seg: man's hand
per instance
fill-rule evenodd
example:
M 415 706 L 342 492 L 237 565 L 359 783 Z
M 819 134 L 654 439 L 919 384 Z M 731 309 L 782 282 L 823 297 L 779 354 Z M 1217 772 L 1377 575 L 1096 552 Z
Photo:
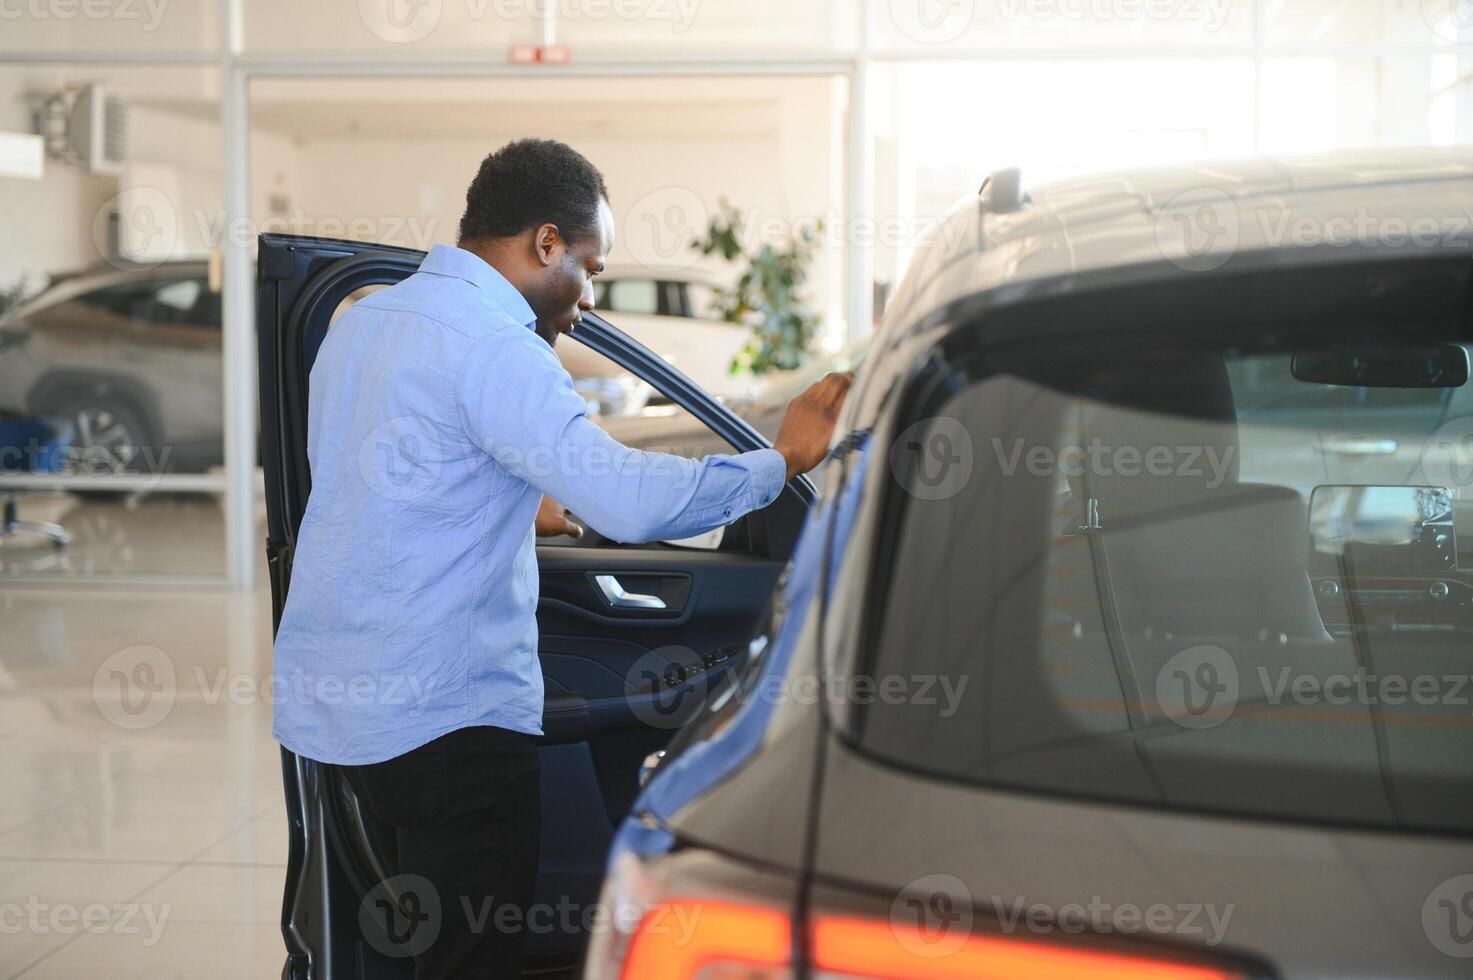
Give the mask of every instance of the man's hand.
M 534 521 L 535 533 L 537 537 L 549 537 L 563 535 L 580 538 L 584 532 L 582 527 L 568 519 L 566 510 L 552 498 L 543 496 Z
M 826 454 L 840 410 L 854 377 L 852 371 L 828 375 L 791 401 L 781 424 L 774 445 L 787 461 L 787 480 L 815 468 Z

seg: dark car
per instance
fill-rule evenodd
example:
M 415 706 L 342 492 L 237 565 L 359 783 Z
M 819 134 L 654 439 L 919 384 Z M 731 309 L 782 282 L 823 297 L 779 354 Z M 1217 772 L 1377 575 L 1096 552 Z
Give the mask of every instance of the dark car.
M 1413 218 L 1473 202 L 1473 162 L 1431 152 L 1384 159 L 1216 166 L 1021 191 L 1005 175 L 948 218 L 917 254 L 851 390 L 819 497 L 805 479 L 728 529 L 714 552 L 664 545 L 540 545 L 540 646 L 548 693 L 542 750 L 546 801 L 539 908 L 574 911 L 528 933 L 537 971 L 581 965 L 586 977 L 1158 977 L 1465 977 L 1473 942 L 1473 734 L 1468 705 L 1473 609 L 1467 494 L 1473 483 L 1473 419 L 1464 408 L 1473 325 L 1473 242 L 1455 238 L 1339 244 L 1266 239 L 1257 209 L 1331 226 L 1361 209 Z M 391 847 L 336 770 L 284 754 L 292 840 L 283 923 L 290 977 L 408 976 L 406 952 L 445 909 L 397 875 Z M 308 481 L 302 441 L 307 372 L 335 290 L 407 276 L 416 255 L 284 237 L 263 242 L 262 377 L 273 593 L 281 609 Z M 738 451 L 766 443 L 753 429 L 598 318 L 579 338 L 646 380 Z M 1223 193 L 1239 226 L 1231 239 L 1174 241 L 1179 194 Z M 1316 407 L 1262 426 L 1252 420 L 1266 386 Z M 610 579 L 650 602 L 620 605 L 598 583 Z

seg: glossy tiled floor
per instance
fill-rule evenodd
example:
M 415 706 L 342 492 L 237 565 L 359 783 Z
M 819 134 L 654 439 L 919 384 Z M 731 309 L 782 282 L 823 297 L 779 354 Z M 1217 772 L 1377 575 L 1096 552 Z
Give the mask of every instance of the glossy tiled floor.
M 36 539 L 21 539 L 0 543 L 0 589 L 7 580 L 60 581 L 108 579 L 157 580 L 210 579 L 223 583 L 225 573 L 223 512 L 220 498 L 206 494 L 96 495 L 89 497 L 57 492 L 18 494 L 18 514 L 23 520 L 58 523 L 72 536 L 67 548 L 36 547 Z
M 0 978 L 264 978 L 279 975 L 284 951 L 277 922 L 287 852 L 278 750 L 270 737 L 270 705 L 261 694 L 270 670 L 269 600 L 265 592 L 124 590 L 91 586 L 13 586 L 0 581 Z

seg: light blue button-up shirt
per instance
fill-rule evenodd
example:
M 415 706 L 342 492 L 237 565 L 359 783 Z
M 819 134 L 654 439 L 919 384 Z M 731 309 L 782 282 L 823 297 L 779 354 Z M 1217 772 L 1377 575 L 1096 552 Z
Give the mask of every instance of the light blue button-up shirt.
M 274 648 L 275 737 L 292 752 L 331 764 L 365 764 L 391 759 L 460 727 L 487 725 L 540 735 L 543 697 L 535 614 L 539 590 L 533 523 L 543 493 L 561 502 L 600 533 L 623 543 L 682 538 L 712 529 L 771 502 L 783 487 L 787 464 L 774 449 L 694 460 L 624 448 L 586 417 L 586 406 L 551 347 L 534 332 L 535 316 L 526 301 L 496 269 L 469 251 L 439 244 L 410 278 L 358 302 L 331 327 L 312 369 L 308 418 L 308 454 L 313 484 L 296 546 L 291 586 Z

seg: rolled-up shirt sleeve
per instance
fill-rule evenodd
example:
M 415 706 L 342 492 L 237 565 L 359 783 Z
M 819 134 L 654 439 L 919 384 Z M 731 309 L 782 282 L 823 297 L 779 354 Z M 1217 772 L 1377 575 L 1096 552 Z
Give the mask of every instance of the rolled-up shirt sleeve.
M 773 502 L 786 481 L 786 461 L 777 451 L 768 449 L 733 455 L 712 455 L 698 461 L 666 453 L 645 452 L 621 445 L 586 417 L 586 403 L 572 388 L 571 379 L 547 343 L 523 326 L 522 331 L 500 331 L 478 344 L 461 369 L 457 394 L 467 430 L 479 447 L 509 472 L 562 503 L 607 538 L 630 543 L 689 537 L 710 530 Z

